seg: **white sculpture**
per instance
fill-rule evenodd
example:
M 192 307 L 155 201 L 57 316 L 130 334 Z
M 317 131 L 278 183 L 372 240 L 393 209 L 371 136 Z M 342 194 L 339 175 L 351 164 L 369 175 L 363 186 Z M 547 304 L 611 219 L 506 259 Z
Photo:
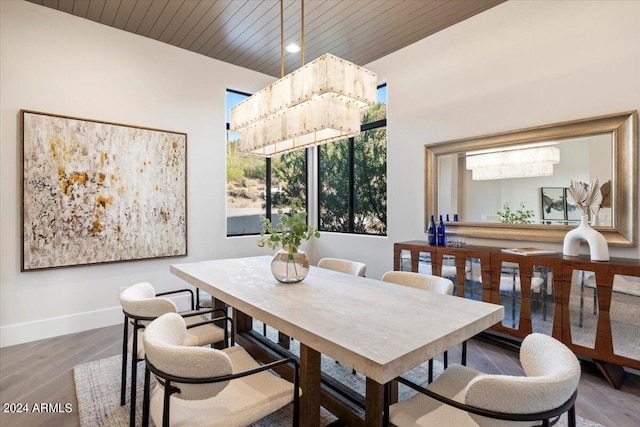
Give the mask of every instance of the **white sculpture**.
M 590 256 L 592 261 L 609 261 L 609 251 L 607 242 L 603 235 L 599 232 L 591 227 L 588 220 L 588 213 L 590 209 L 594 210 L 599 207 L 602 201 L 602 196 L 597 178 L 596 177 L 590 185 L 580 182 L 572 180 L 569 190 L 569 194 L 573 199 L 582 212 L 582 217 L 580 226 L 568 232 L 564 238 L 563 249 L 563 254 L 569 256 L 578 256 L 580 243 L 584 239 L 587 243 L 590 250 Z

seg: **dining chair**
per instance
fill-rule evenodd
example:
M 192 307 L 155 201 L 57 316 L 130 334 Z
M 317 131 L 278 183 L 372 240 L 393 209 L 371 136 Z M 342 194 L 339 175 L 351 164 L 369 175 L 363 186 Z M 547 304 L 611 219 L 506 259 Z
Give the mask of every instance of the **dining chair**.
M 521 344 L 520 359 L 525 376 L 493 375 L 455 364 L 446 369 L 432 384 L 423 387 L 402 377 L 396 378 L 399 382 L 419 392 L 406 400 L 392 405 L 386 410 L 390 391 L 385 387 L 385 420 L 398 427 L 409 426 L 423 426 L 454 425 L 458 427 L 476 426 L 512 426 L 553 425 L 558 417 L 568 412 L 568 427 L 576 427 L 575 403 L 581 371 L 579 361 L 570 349 L 556 339 L 540 333 L 527 335 Z
M 453 282 L 449 279 L 443 277 L 413 272 L 399 271 L 390 271 L 383 274 L 382 281 L 392 283 L 447 295 L 452 295 L 454 287 Z M 428 382 L 433 382 L 433 359 L 428 360 Z M 462 365 L 466 364 L 466 341 L 464 341 L 462 347 Z M 448 364 L 448 353 L 446 350 L 443 354 L 444 367 L 447 368 Z
M 213 297 L 205 292 L 201 291 L 198 288 L 195 292 L 195 296 L 196 300 L 195 305 L 195 309 L 198 310 L 202 308 L 212 308 L 213 306 Z
M 241 346 L 234 346 L 220 350 L 210 348 L 185 345 L 187 334 L 186 324 L 183 317 L 175 313 L 167 313 L 157 318 L 147 326 L 143 339 L 146 355 L 143 408 L 143 426 L 148 426 L 150 417 L 157 426 L 169 427 L 196 426 L 246 426 L 293 402 L 293 425 L 297 426 L 299 422 L 299 363 L 291 357 L 260 365 Z M 294 379 L 292 383 L 272 373 L 272 369 L 287 364 L 294 365 Z M 152 372 L 158 380 L 155 389 L 151 392 L 150 376 Z
M 360 262 L 337 258 L 323 258 L 318 261 L 317 267 L 322 268 L 330 270 L 358 276 L 364 277 L 366 272 L 366 264 Z M 356 374 L 355 368 L 351 373 Z
M 317 265 L 318 267 L 340 272 L 359 276 L 364 277 L 366 270 L 366 264 L 359 262 L 344 259 L 334 258 L 324 258 L 319 261 Z
M 144 360 L 145 350 L 141 339 L 144 334 L 145 327 L 153 320 L 163 314 L 171 312 L 177 313 L 177 308 L 174 302 L 165 296 L 187 293 L 190 297 L 190 310 L 179 314 L 185 317 L 190 325 L 186 341 L 187 345 L 198 346 L 206 345 L 229 340 L 229 333 L 226 327 L 222 328 L 213 324 L 228 319 L 224 310 L 217 309 L 195 310 L 194 292 L 190 289 L 182 289 L 165 292 L 156 293 L 154 288 L 149 282 L 141 282 L 128 287 L 120 293 L 120 301 L 124 316 L 121 377 L 121 406 L 126 404 L 127 362 L 127 355 L 131 353 L 130 421 L 130 425 L 134 425 L 135 413 L 137 370 L 137 362 Z M 220 313 L 222 317 L 207 319 L 206 314 Z M 132 333 L 130 338 L 129 329 L 130 323 L 132 327 Z

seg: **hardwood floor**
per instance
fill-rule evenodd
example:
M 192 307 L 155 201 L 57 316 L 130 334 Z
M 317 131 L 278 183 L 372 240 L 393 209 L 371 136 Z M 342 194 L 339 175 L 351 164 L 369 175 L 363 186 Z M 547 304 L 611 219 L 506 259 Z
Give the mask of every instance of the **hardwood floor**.
M 0 398 L 3 410 L 0 414 L 0 424 L 4 427 L 35 427 L 80 426 L 73 377 L 73 366 L 118 354 L 121 350 L 121 326 L 117 325 L 0 349 Z M 577 415 L 610 427 L 630 427 L 640 425 L 640 377 L 628 374 L 621 390 L 616 390 L 608 384 L 591 363 L 584 362 L 577 403 Z M 475 339 L 468 342 L 468 365 L 489 373 L 522 374 L 516 351 L 479 339 Z M 19 404 L 28 404 L 30 413 L 10 413 L 5 410 L 14 410 Z M 459 348 L 449 351 L 449 361 L 459 361 Z

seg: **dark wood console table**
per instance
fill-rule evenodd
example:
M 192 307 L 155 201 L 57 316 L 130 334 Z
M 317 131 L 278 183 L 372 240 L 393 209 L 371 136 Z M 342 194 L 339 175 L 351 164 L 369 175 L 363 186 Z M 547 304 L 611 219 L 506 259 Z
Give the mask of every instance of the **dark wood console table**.
M 516 263 L 519 274 L 519 315 L 510 323 L 497 324 L 490 329 L 492 333 L 520 339 L 533 332 L 546 332 L 563 342 L 579 356 L 585 356 L 592 359 L 611 383 L 618 389 L 621 385 L 624 374 L 622 366 L 640 370 L 640 343 L 630 343 L 632 350 L 623 354 L 614 347 L 611 312 L 614 280 L 615 275 L 640 277 L 640 259 L 611 258 L 609 262 L 593 262 L 588 256 L 568 257 L 561 254 L 526 256 L 503 253 L 500 248 L 468 245 L 460 247 L 430 246 L 425 240 L 394 243 L 394 269 L 418 272 L 421 259 L 429 257 L 432 274 L 441 275 L 444 266 L 451 271 L 455 266 L 456 292 L 458 296 L 465 297 L 465 287 L 469 282 L 469 260 L 479 263 L 482 277 L 482 300 L 498 304 L 505 304 L 504 290 L 501 294 L 501 280 L 504 280 L 503 263 Z M 535 269 L 553 272 L 543 291 L 537 291 L 554 304 L 551 312 L 553 323 L 550 331 L 535 330 L 535 324 L 532 320 L 532 298 L 531 285 Z M 572 280 L 575 270 L 589 272 L 594 279 L 590 288 L 581 287 L 579 326 L 574 307 L 573 319 L 570 307 L 570 300 L 577 301 L 575 293 L 571 296 Z M 577 342 L 572 335 L 572 328 L 583 328 L 583 312 L 589 314 L 592 306 L 597 320 L 593 320 L 595 341 L 592 346 Z M 628 295 L 632 303 L 640 308 L 640 294 Z M 631 327 L 640 328 L 640 323 L 634 323 Z M 514 276 L 514 294 L 516 289 Z

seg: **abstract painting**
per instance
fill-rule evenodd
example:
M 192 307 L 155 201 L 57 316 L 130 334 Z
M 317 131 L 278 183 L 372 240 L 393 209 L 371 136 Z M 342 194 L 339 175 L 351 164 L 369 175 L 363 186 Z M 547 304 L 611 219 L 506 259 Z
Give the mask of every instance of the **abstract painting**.
M 183 256 L 187 254 L 186 153 L 187 135 L 183 133 L 21 110 L 22 132 L 22 271 L 164 257 Z
M 541 190 L 542 220 L 561 221 L 566 219 L 565 215 L 566 207 L 564 188 L 550 187 L 542 187 Z

